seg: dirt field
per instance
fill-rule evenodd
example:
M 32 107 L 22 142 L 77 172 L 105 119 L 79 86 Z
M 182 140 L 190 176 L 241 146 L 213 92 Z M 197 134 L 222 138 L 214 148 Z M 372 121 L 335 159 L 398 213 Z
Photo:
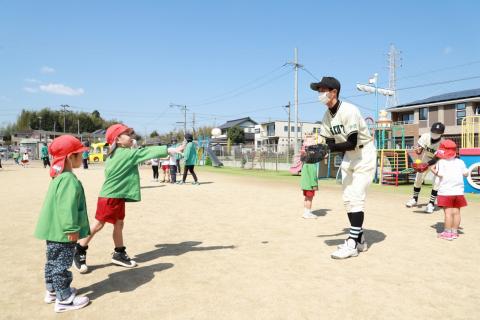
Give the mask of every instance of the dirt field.
M 0 319 L 322 319 L 478 319 L 480 310 L 480 216 L 479 203 L 472 203 L 463 212 L 463 233 L 458 240 L 450 242 L 436 238 L 436 231 L 442 228 L 443 215 L 440 210 L 431 215 L 403 207 L 408 195 L 371 189 L 368 195 L 365 226 L 367 238 L 373 244 L 370 250 L 354 258 L 340 261 L 331 259 L 330 254 L 344 239 L 348 221 L 342 204 L 340 187 L 336 185 L 320 186 L 320 195 L 313 200 L 317 220 L 301 219 L 303 200 L 297 183 L 235 176 L 199 171 L 201 186 L 183 185 L 167 185 L 150 182 L 150 167 L 142 169 L 142 202 L 127 204 L 125 235 L 127 250 L 139 264 L 138 268 L 126 269 L 110 264 L 110 255 L 113 250 L 110 225 L 91 242 L 87 260 L 94 271 L 82 276 L 75 269 L 73 285 L 93 300 L 84 310 L 58 315 L 53 314 L 53 305 L 44 305 L 43 267 L 46 245 L 32 236 L 49 181 L 47 170 L 37 163 L 27 170 L 7 164 L 0 171 L 0 197 L 2 221 L 0 225 L 0 251 L 2 255 L 0 297 Z M 80 169 L 76 171 L 86 191 L 90 220 L 94 219 L 96 199 L 103 181 L 103 167 L 95 167 L 86 171 Z

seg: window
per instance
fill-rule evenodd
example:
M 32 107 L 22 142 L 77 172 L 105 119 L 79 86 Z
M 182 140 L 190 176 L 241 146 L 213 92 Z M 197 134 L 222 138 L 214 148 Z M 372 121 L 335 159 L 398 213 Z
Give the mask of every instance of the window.
M 260 132 L 260 128 L 256 128 L 255 131 L 256 134 L 259 134 Z
M 275 136 L 275 126 L 274 124 L 271 124 L 267 125 L 267 136 Z
M 476 115 L 480 115 L 480 106 L 476 106 L 475 109 L 474 114 Z
M 419 120 L 428 120 L 428 108 L 420 108 L 419 111 Z
M 462 120 L 466 115 L 466 107 L 465 103 L 460 103 L 462 104 L 456 104 L 456 121 L 457 125 L 461 125 L 462 121 Z
M 288 126 L 284 126 L 284 132 L 288 132 Z
M 413 123 L 414 117 L 413 113 L 405 113 L 400 115 L 400 121 L 406 124 L 410 124 Z
M 296 127 L 292 126 L 291 127 L 291 132 L 295 132 L 295 129 L 294 128 Z

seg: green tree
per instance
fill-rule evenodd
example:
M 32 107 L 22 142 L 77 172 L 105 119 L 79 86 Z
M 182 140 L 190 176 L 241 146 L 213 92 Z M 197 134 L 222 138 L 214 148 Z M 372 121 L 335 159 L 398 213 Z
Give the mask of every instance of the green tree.
M 235 126 L 227 130 L 227 138 L 232 142 L 230 143 L 237 144 L 244 143 L 245 141 L 245 136 L 244 129 L 243 129 L 238 126 Z

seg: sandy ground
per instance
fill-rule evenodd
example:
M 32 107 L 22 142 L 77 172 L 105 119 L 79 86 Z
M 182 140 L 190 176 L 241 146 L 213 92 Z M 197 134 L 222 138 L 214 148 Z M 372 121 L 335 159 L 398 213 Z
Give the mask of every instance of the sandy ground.
M 303 201 L 298 184 L 204 172 L 199 173 L 201 185 L 167 185 L 150 182 L 150 168 L 141 169 L 143 202 L 127 204 L 125 236 L 128 253 L 140 263 L 136 269 L 126 269 L 110 264 L 110 255 L 113 249 L 110 225 L 91 242 L 88 259 L 93 271 L 83 276 L 74 270 L 74 286 L 93 300 L 85 309 L 55 316 L 52 306 L 43 303 L 43 271 L 45 244 L 32 236 L 38 215 L 49 181 L 47 170 L 36 163 L 30 168 L 24 169 L 6 164 L 0 172 L 0 199 L 1 203 L 0 246 L 1 256 L 0 319 L 310 319 L 478 319 L 480 291 L 480 222 L 479 203 L 473 203 L 463 211 L 463 233 L 459 239 L 451 242 L 437 239 L 436 232 L 442 227 L 443 215 L 440 210 L 430 216 L 417 209 L 406 209 L 403 204 L 409 198 L 405 194 L 385 193 L 371 190 L 368 196 L 366 218 L 367 240 L 373 243 L 371 249 L 358 257 L 340 261 L 331 259 L 330 254 L 345 237 L 347 218 L 343 208 L 340 186 L 321 186 L 320 195 L 313 200 L 317 220 L 301 219 Z M 103 168 L 99 166 L 86 171 L 80 169 L 76 171 L 86 191 L 90 220 L 94 219 L 96 199 L 103 180 Z

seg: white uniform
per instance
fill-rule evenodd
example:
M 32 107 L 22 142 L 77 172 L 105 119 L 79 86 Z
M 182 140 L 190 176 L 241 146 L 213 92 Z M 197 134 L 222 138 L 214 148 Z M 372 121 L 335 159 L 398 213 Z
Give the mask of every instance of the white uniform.
M 334 138 L 336 143 L 342 143 L 347 141 L 349 135 L 356 132 L 358 137 L 357 140 L 357 147 L 353 150 L 345 152 L 341 166 L 344 204 L 347 212 L 357 212 L 364 211 L 364 206 L 367 188 L 374 178 L 376 163 L 376 150 L 367 125 L 365 121 L 357 107 L 349 103 L 340 101 L 340 104 L 335 114 L 331 114 L 330 110 L 326 111 L 322 122 L 320 135 L 326 138 Z
M 437 142 L 431 144 L 431 133 L 429 132 L 421 135 L 418 141 L 418 144 L 423 150 L 421 157 L 422 162 L 425 163 L 433 159 L 434 155 L 440 144 L 441 140 L 440 138 Z M 429 170 L 424 171 L 426 172 L 417 172 L 415 180 L 414 187 L 421 188 L 423 182 L 426 175 L 428 174 Z M 433 188 L 434 190 L 438 190 L 438 179 L 434 179 L 434 183 Z

